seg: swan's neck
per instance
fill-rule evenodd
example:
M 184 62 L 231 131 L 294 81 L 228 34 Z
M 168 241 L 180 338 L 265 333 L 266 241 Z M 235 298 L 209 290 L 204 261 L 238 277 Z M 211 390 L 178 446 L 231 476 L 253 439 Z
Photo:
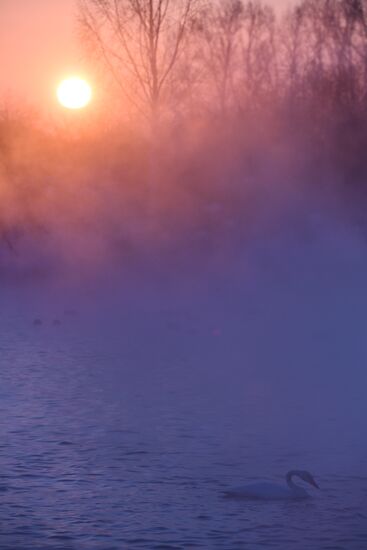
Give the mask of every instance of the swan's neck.
M 294 476 L 298 476 L 300 475 L 299 471 L 295 470 L 292 470 L 287 473 L 286 478 L 287 485 L 292 489 L 296 489 L 300 487 L 294 483 L 292 479 Z

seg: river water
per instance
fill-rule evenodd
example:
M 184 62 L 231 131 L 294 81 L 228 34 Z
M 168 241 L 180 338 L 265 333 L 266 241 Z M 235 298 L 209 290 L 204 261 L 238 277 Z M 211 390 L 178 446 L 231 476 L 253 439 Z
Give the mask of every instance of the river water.
M 43 550 L 182 549 L 329 549 L 362 550 L 367 548 L 367 459 L 366 420 L 367 298 L 362 291 L 366 273 L 347 264 L 327 265 L 316 274 L 297 266 L 298 277 L 266 275 L 251 277 L 245 286 L 239 277 L 200 288 L 187 287 L 178 295 L 173 285 L 143 294 L 135 291 L 124 297 L 89 289 L 84 300 L 40 289 L 3 289 L 0 327 L 0 550 L 31 549 Z M 310 488 L 310 500 L 290 502 L 237 501 L 222 497 L 228 487 L 262 479 L 283 483 L 287 470 L 296 468 L 309 469 L 319 484 L 320 491 Z M 337 269 L 339 274 L 331 285 L 327 275 Z

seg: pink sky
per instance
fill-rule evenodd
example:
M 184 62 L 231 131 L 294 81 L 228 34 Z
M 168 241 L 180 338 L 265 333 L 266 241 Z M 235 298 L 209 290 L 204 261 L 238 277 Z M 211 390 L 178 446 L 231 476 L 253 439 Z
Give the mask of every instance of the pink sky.
M 76 0 L 1 0 L 0 7 L 0 62 L 1 66 L 0 83 L 0 90 L 4 97 L 15 96 L 20 101 L 26 100 L 34 105 L 50 107 L 55 100 L 54 91 L 57 84 L 64 76 L 82 71 L 83 67 L 82 55 L 77 46 L 77 41 L 75 35 L 75 10 Z M 277 7 L 282 7 L 296 0 L 269 0 L 269 3 Z
M 37 105 L 54 100 L 53 91 L 58 82 L 64 75 L 78 70 L 80 54 L 77 49 L 74 34 L 75 27 L 74 8 L 74 0 L 2 0 L 0 7 L 0 62 L 2 68 L 0 78 L 0 88 L 5 97 L 15 95 L 18 100 L 27 100 Z

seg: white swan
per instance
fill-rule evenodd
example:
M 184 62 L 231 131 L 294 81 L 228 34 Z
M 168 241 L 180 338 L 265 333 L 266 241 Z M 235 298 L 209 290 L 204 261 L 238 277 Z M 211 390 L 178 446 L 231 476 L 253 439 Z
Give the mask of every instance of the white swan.
M 318 489 L 319 487 L 310 473 L 302 470 L 292 470 L 287 473 L 286 477 L 287 487 L 273 483 L 265 482 L 255 483 L 231 489 L 224 494 L 228 497 L 249 499 L 276 500 L 303 499 L 310 496 L 305 489 L 295 484 L 292 479 L 295 476 L 297 476 L 307 483 Z

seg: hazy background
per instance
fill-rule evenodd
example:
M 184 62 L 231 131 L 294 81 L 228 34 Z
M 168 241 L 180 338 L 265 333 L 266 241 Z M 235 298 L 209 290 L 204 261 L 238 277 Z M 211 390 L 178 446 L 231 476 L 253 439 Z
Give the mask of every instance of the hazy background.
M 64 0 L 3 0 L 0 4 L 0 313 L 0 548 L 49 550 L 122 548 L 148 550 L 194 548 L 307 550 L 311 548 L 365 550 L 367 541 L 367 446 L 365 435 L 367 371 L 366 217 L 367 207 L 367 0 L 306 0 L 287 16 L 255 2 L 203 3 L 186 23 L 186 34 L 167 80 L 161 80 L 174 49 L 178 0 L 172 0 L 170 15 L 159 37 L 158 57 L 153 56 L 136 11 L 121 19 L 129 45 L 110 26 L 100 39 L 116 53 L 106 62 L 88 27 L 88 15 L 77 25 L 73 4 Z M 287 470 L 309 469 L 322 489 L 304 501 L 276 502 L 231 501 L 222 497 L 229 487 L 264 479 L 284 485 Z M 71 71 L 87 76 L 96 94 L 88 109 L 72 113 L 55 104 L 56 83 Z
M 38 107 L 54 107 L 56 86 L 62 78 L 70 73 L 78 73 L 84 68 L 85 63 L 76 38 L 76 25 L 74 15 L 76 11 L 76 0 L 2 0 L 0 6 L 1 10 L 0 23 L 0 61 L 3 68 L 0 78 L 0 88 L 2 92 L 33 103 Z M 270 0 L 269 4 L 279 9 L 292 4 L 296 0 Z

